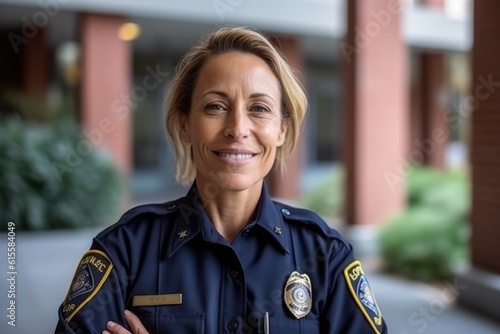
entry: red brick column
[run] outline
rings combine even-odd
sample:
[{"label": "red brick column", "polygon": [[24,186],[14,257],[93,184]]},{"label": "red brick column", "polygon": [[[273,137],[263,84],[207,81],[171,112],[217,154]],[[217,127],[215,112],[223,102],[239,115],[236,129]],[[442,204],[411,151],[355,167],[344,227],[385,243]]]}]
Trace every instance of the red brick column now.
[{"label": "red brick column", "polygon": [[95,148],[103,146],[110,152],[124,173],[128,173],[131,169],[132,141],[130,105],[129,100],[131,92],[131,46],[126,42],[119,40],[117,33],[119,28],[126,20],[122,17],[94,14],[83,14],[81,18],[80,33],[82,52],[82,63],[83,73],[81,87],[81,118],[85,128],[85,135]]},{"label": "red brick column", "polygon": [[[269,175],[267,180],[270,193],[273,197],[285,199],[297,200],[300,194],[300,175],[303,169],[303,163],[305,134],[302,134],[299,140],[299,142],[294,152],[286,161],[286,170],[282,175],[279,170],[273,170]],[[287,37],[281,36],[278,41],[273,41],[279,49],[280,48],[287,59],[288,63],[299,72],[299,80],[304,80],[303,76],[304,62],[302,56],[302,52],[300,48],[299,41],[293,37]]]},{"label": "red brick column", "polygon": [[346,171],[347,190],[346,223],[367,225],[380,223],[390,215],[399,210],[405,205],[405,167],[409,138],[409,82],[407,49],[402,39],[401,26],[401,6],[398,0],[349,0],[348,5],[348,31],[345,39],[340,45],[345,61],[344,67],[345,71],[344,85],[345,93],[345,136],[344,159]]},{"label": "red brick column", "polygon": [[[412,68],[410,94],[410,151],[419,150],[417,145],[418,141],[424,138],[423,102],[422,100],[424,85],[422,84],[421,65],[421,54],[415,52],[411,54],[412,63],[411,68]],[[425,158],[422,158],[422,163],[424,163]]]},{"label": "red brick column", "polygon": [[496,0],[474,1],[474,43],[472,53],[472,77],[471,94],[465,104],[464,115],[472,114],[471,168],[472,184],[471,241],[472,265],[467,271],[460,276],[461,284],[466,287],[459,296],[459,300],[463,303],[469,305],[482,312],[500,319],[500,310],[498,306],[500,294],[500,181],[500,68],[497,63],[500,58],[500,46],[497,41],[500,28],[500,22],[498,15],[500,8],[500,2]]},{"label": "red brick column", "polygon": [[[447,110],[446,91],[446,56],[442,53],[433,53],[425,52],[417,54],[418,60],[419,70],[416,74],[418,87],[415,98],[420,100],[412,104],[416,108],[413,112],[412,123],[411,127],[416,127],[420,123],[420,128],[412,133],[411,141],[410,154],[414,156],[414,163],[419,165],[423,164],[437,168],[441,168],[445,167],[445,155],[450,133],[446,115]],[[444,9],[444,0],[424,0],[423,4],[429,8],[440,11]]]},{"label": "red brick column", "polygon": [[445,168],[445,156],[450,134],[450,126],[446,116],[447,109],[446,92],[446,60],[444,54],[432,53],[425,53],[420,56],[421,60],[421,90],[422,104],[421,102],[423,125],[421,133],[422,137],[413,139],[411,152],[418,151],[422,152],[424,164],[438,168]]},{"label": "red brick column", "polygon": [[500,68],[498,62],[500,58],[500,46],[498,42],[498,31],[500,31],[500,21],[497,14],[500,10],[500,2],[492,0],[474,2],[475,17],[474,22],[473,73],[472,89],[470,101],[472,116],[472,143],[471,152],[473,193],[472,200],[472,260],[474,265],[500,274],[500,209]]},{"label": "red brick column", "polygon": [[46,30],[41,28],[40,28],[34,37],[29,40],[22,48],[23,70],[22,76],[23,86],[23,91],[29,95],[42,98],[45,98],[48,84],[49,64],[49,59],[48,42],[46,36]]}]

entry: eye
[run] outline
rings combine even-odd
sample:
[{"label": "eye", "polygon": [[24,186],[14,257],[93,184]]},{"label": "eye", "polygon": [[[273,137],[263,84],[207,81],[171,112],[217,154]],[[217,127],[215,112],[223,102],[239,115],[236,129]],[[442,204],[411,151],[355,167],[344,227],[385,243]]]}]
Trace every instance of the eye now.
[{"label": "eye", "polygon": [[255,105],[250,108],[250,111],[257,112],[268,112],[271,110],[267,107],[262,105]]},{"label": "eye", "polygon": [[218,103],[211,103],[206,106],[205,109],[208,112],[217,112],[224,111],[227,109],[224,106]]}]

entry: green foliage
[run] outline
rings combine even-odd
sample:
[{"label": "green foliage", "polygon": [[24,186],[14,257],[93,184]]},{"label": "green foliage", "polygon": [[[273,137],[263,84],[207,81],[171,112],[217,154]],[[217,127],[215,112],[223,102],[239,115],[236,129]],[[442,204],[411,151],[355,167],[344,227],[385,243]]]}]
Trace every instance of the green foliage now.
[{"label": "green foliage", "polygon": [[339,168],[333,170],[332,174],[327,177],[320,185],[307,192],[300,201],[302,206],[313,211],[322,217],[337,218],[342,216],[344,207],[344,178],[343,171]]},{"label": "green foliage", "polygon": [[467,176],[464,172],[456,171],[441,172],[427,167],[417,167],[409,170],[408,179],[408,198],[409,204],[406,210],[389,220],[382,230],[380,236],[381,251],[389,270],[414,278],[424,280],[433,280],[445,278],[451,274],[455,266],[465,261],[468,255],[468,222],[470,206],[470,188]]},{"label": "green foliage", "polygon": [[68,118],[48,124],[32,124],[14,118],[0,122],[0,222],[1,230],[5,231],[8,221],[16,222],[16,230],[40,230],[90,227],[100,225],[107,216],[115,213],[119,205],[120,197],[118,171],[108,158],[89,143],[85,141],[78,126]]}]

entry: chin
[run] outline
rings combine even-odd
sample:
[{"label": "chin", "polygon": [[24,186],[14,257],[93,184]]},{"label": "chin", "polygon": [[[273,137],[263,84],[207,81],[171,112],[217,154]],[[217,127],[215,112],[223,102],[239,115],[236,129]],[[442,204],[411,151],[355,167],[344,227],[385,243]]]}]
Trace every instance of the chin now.
[{"label": "chin", "polygon": [[254,187],[258,187],[259,189],[262,184],[263,178],[251,177],[247,175],[231,174],[227,174],[223,174],[211,179],[207,184],[216,184],[219,189],[223,191],[242,191],[249,190]]}]

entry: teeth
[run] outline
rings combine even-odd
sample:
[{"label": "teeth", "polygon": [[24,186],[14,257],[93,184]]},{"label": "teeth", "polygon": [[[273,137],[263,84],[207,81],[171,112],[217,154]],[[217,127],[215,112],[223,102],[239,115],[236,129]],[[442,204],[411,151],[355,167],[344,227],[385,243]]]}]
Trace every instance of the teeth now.
[{"label": "teeth", "polygon": [[221,157],[233,159],[237,160],[248,159],[252,157],[252,154],[240,154],[222,153],[218,153]]}]

